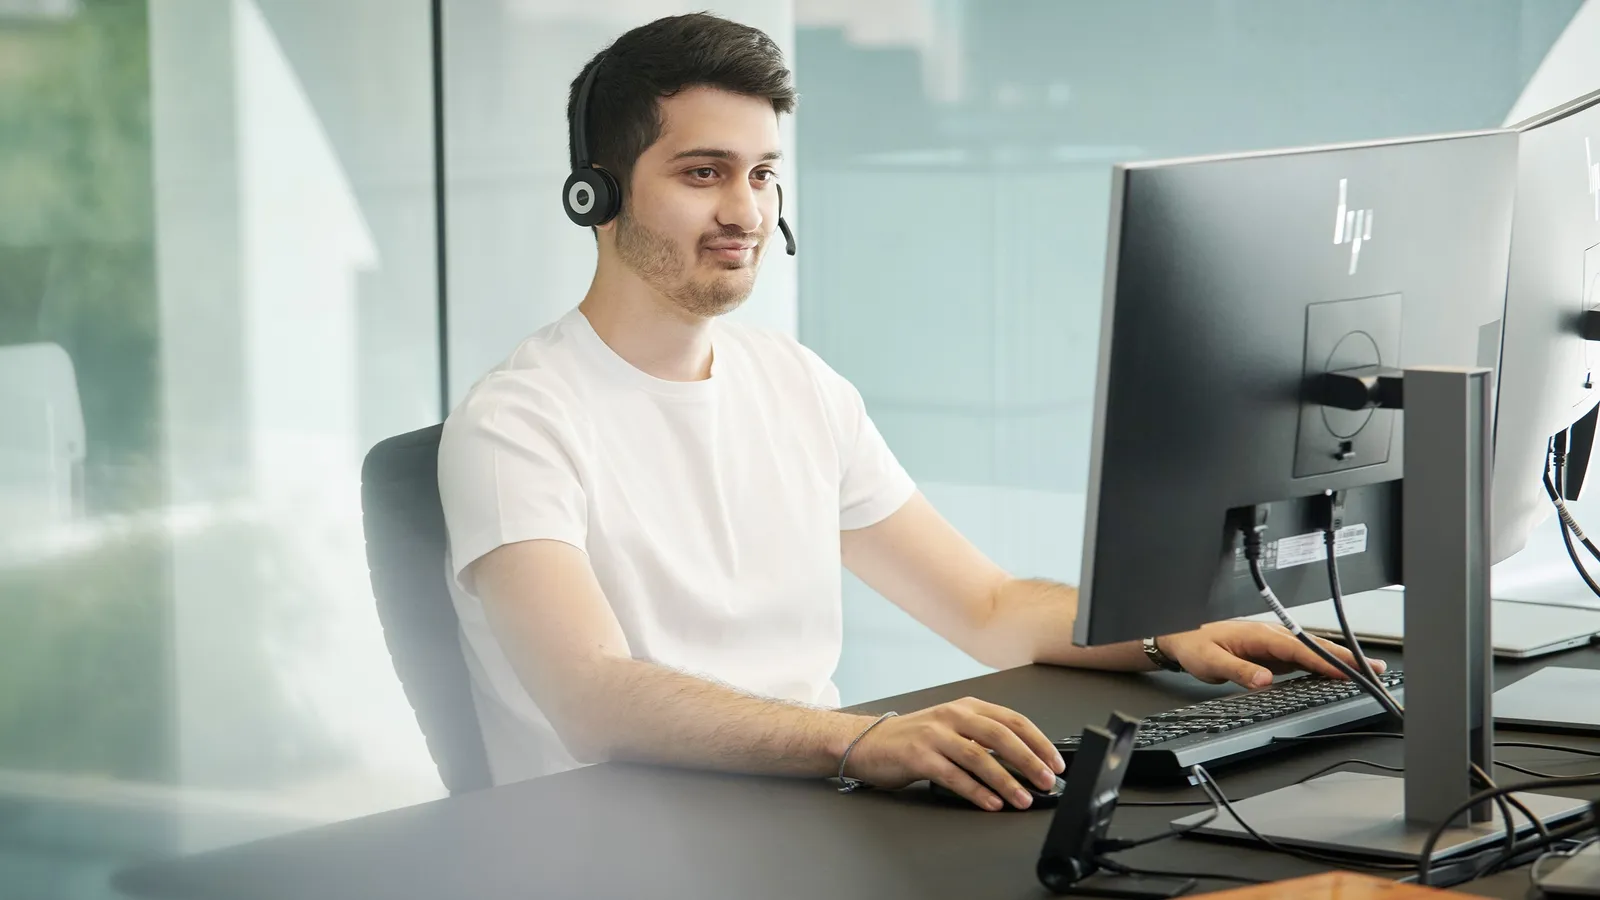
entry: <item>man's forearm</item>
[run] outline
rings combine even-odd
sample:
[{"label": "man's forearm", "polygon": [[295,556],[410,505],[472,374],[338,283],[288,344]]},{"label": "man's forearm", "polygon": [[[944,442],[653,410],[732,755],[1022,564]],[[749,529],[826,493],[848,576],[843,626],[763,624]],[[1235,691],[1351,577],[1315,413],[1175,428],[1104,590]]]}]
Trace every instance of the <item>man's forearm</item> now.
[{"label": "man's forearm", "polygon": [[752,696],[727,686],[647,662],[619,658],[599,663],[578,694],[568,698],[561,733],[570,750],[583,761],[629,761],[747,773],[820,777],[836,774],[845,747],[871,722],[871,718]]},{"label": "man's forearm", "polygon": [[999,590],[983,638],[988,664],[1003,668],[1036,662],[1117,671],[1150,671],[1152,667],[1139,645],[1133,642],[1087,648],[1075,646],[1072,639],[1078,599],[1076,588],[1044,580],[1009,579]]}]

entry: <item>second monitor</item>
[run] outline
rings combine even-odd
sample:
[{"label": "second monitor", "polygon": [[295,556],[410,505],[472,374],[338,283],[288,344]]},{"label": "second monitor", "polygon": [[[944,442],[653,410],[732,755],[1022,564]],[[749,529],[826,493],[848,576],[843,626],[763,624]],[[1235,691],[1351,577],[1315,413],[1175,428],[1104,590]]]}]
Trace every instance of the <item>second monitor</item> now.
[{"label": "second monitor", "polygon": [[1318,393],[1322,374],[1365,367],[1495,366],[1505,293],[1517,166],[1517,136],[1505,131],[1117,166],[1114,179],[1077,641],[1102,644],[1185,630],[1264,609],[1243,556],[1241,517],[1264,505],[1273,524],[1264,562],[1278,595],[1288,607],[1328,598],[1318,500],[1325,491],[1345,491],[1347,512],[1337,548],[1347,591],[1367,590],[1403,581],[1398,520],[1404,454],[1398,410],[1331,410]]}]

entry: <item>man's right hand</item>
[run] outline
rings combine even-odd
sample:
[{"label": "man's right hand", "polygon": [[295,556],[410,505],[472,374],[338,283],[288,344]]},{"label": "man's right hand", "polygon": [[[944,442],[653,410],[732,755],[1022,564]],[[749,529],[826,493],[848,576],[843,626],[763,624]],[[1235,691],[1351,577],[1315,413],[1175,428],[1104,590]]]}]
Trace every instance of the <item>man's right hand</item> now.
[{"label": "man's right hand", "polygon": [[1028,719],[1014,711],[970,697],[889,719],[871,729],[850,752],[845,774],[881,788],[898,789],[925,778],[944,786],[986,810],[1002,810],[1002,795],[1014,806],[1026,809],[1031,803],[1031,795],[998,761],[1004,758],[1042,790],[1049,790],[1066,766],[1048,738]]}]

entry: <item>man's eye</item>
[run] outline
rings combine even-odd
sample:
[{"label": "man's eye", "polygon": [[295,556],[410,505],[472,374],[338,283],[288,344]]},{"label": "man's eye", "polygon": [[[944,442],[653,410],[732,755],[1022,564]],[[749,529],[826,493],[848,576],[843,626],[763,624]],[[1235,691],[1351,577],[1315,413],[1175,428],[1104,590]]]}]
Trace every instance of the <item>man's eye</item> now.
[{"label": "man's eye", "polygon": [[690,170],[689,174],[698,179],[706,180],[715,177],[716,173],[715,169],[711,167],[702,167]]},{"label": "man's eye", "polygon": [[776,172],[769,170],[760,170],[753,174],[755,174],[761,182],[770,182],[776,180],[777,176]]}]

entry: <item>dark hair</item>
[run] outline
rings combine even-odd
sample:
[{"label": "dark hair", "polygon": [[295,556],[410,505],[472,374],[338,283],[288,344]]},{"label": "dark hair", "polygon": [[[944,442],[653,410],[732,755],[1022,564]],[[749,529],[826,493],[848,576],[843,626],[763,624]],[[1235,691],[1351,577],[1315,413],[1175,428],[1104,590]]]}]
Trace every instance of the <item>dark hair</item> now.
[{"label": "dark hair", "polygon": [[587,139],[591,163],[612,172],[626,195],[633,169],[640,155],[659,138],[663,127],[658,100],[694,86],[707,86],[769,100],[776,114],[792,113],[796,97],[789,70],[776,43],[762,31],[705,12],[662,18],[626,32],[587,63],[571,84],[567,107],[570,153],[576,152],[572,139],[578,91],[589,71],[603,61],[588,98]]}]

